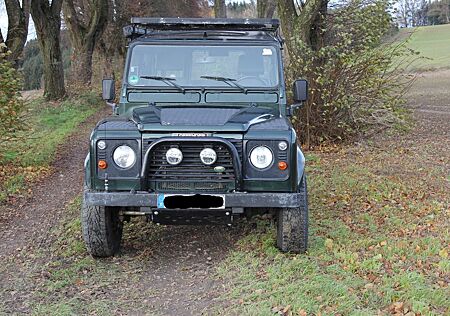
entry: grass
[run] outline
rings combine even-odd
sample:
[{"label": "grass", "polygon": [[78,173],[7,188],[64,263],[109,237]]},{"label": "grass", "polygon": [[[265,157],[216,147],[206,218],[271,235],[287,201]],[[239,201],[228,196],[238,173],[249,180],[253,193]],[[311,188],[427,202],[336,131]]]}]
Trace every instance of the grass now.
[{"label": "grass", "polygon": [[38,292],[31,305],[32,315],[80,315],[85,314],[108,315],[118,306],[113,300],[105,297],[94,299],[88,302],[76,291],[85,286],[90,286],[93,295],[102,295],[102,289],[105,284],[114,283],[115,278],[121,277],[119,268],[108,259],[104,260],[97,260],[88,255],[81,237],[81,224],[79,214],[82,199],[78,197],[66,207],[64,217],[61,223],[53,229],[54,242],[50,249],[52,258],[47,264],[49,274],[46,281],[41,281]]},{"label": "grass", "polygon": [[448,247],[450,243],[448,217],[448,201],[445,197],[445,189],[435,191],[444,195],[433,198],[424,198],[426,191],[418,190],[415,182],[406,182],[404,176],[379,176],[380,157],[373,153],[363,154],[355,159],[352,154],[343,152],[331,159],[327,156],[318,160],[316,153],[309,163],[309,182],[311,213],[310,249],[306,255],[281,254],[275,247],[275,228],[266,222],[259,222],[257,232],[241,240],[238,247],[218,268],[218,277],[228,282],[228,288],[221,298],[234,302],[219,312],[236,315],[272,315],[277,312],[296,315],[316,314],[327,315],[373,315],[400,311],[404,313],[410,311],[424,315],[440,315],[450,312],[449,293],[446,277],[449,269]]},{"label": "grass", "polygon": [[29,106],[27,122],[29,129],[21,134],[18,140],[2,145],[0,159],[0,179],[2,183],[0,186],[0,201],[4,201],[10,196],[23,193],[27,183],[31,182],[35,179],[49,172],[49,167],[55,157],[58,146],[65,142],[68,136],[73,133],[79,124],[97,111],[100,100],[94,93],[88,93],[78,97],[64,101],[60,103],[47,103],[41,98],[31,101]]},{"label": "grass", "polygon": [[412,33],[411,37],[407,46],[412,49],[420,53],[424,58],[416,62],[407,69],[412,71],[431,70],[443,68],[450,68],[450,24],[446,24],[444,25],[428,26],[418,27],[414,29],[409,28],[401,29],[399,38],[404,38],[408,34]]}]

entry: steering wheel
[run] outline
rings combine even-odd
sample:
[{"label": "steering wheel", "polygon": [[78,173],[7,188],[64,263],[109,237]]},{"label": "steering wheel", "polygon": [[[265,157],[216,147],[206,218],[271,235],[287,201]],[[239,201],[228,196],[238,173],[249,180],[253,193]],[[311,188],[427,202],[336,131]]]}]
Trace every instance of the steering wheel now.
[{"label": "steering wheel", "polygon": [[253,82],[258,81],[256,82],[260,83],[265,86],[267,83],[263,80],[260,78],[256,76],[246,76],[242,77],[236,80],[237,84],[238,83],[245,80],[253,80]]}]

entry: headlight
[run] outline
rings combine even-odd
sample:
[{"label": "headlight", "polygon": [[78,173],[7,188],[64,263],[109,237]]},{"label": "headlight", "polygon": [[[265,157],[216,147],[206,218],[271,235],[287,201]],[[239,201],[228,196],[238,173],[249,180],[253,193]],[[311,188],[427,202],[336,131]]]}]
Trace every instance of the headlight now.
[{"label": "headlight", "polygon": [[268,147],[264,146],[258,146],[253,149],[250,154],[250,160],[253,166],[259,169],[264,169],[268,167],[272,164],[273,160],[273,156],[272,152]]},{"label": "headlight", "polygon": [[129,168],[135,164],[136,160],[136,155],[132,148],[126,145],[122,145],[118,147],[114,151],[113,155],[113,159],[116,165],[120,167],[125,169]]}]

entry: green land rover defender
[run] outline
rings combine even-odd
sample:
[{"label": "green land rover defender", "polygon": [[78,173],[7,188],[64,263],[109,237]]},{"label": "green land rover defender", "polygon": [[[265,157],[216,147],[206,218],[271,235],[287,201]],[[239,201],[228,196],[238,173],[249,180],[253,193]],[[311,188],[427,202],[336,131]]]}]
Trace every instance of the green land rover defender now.
[{"label": "green land rover defender", "polygon": [[113,108],[113,115],[99,122],[90,136],[90,150],[85,162],[84,197],[82,207],[82,223],[83,235],[88,251],[95,257],[113,256],[120,248],[123,223],[132,216],[145,216],[148,220],[157,224],[219,224],[232,225],[238,217],[270,212],[276,214],[277,228],[277,245],[282,251],[301,253],[306,251],[308,235],[308,206],[304,156],[297,143],[296,133],[289,120],[294,108],[306,101],[308,84],[305,80],[297,80],[293,87],[294,105],[288,105],[284,80],[282,55],[283,41],[279,33],[279,21],[274,19],[192,19],[170,18],[133,18],[124,31],[129,43],[118,104],[114,103],[115,97],[115,82],[110,79],[103,80],[103,97]]}]

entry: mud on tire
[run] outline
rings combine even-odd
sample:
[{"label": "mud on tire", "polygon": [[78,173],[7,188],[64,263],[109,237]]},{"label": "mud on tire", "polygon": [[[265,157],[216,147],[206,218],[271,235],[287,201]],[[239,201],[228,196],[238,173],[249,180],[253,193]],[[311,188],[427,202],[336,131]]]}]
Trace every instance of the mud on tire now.
[{"label": "mud on tire", "polygon": [[122,234],[123,224],[119,216],[119,208],[115,207],[93,206],[87,206],[83,201],[81,213],[81,220],[83,236],[88,252],[95,257],[107,257],[112,256],[119,251]]},{"label": "mud on tire", "polygon": [[305,253],[307,249],[308,239],[308,207],[307,190],[306,177],[303,175],[298,191],[300,194],[300,206],[293,208],[282,208],[277,211],[277,246],[282,252]]}]

